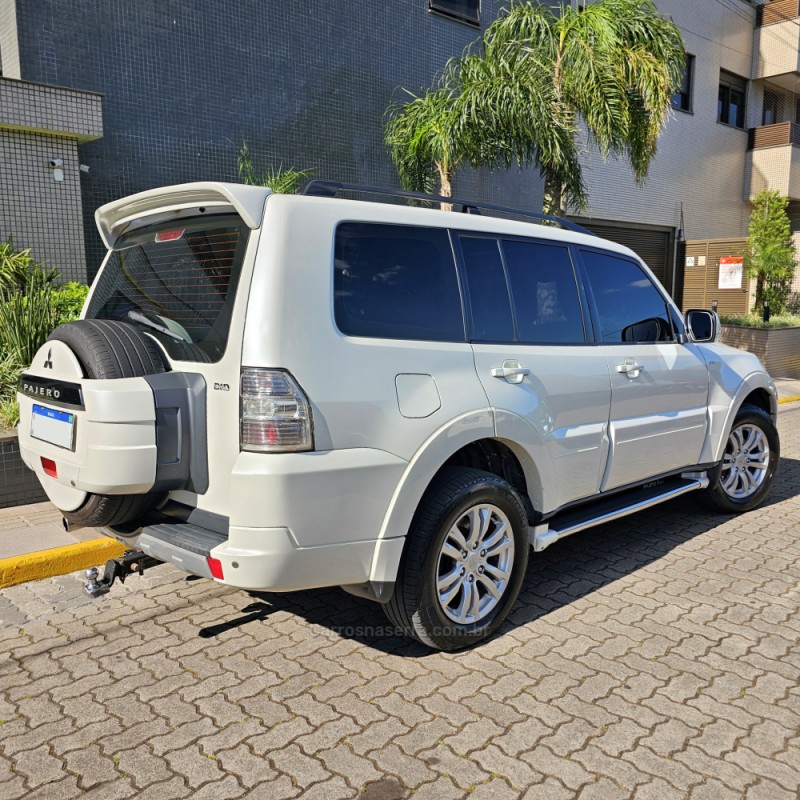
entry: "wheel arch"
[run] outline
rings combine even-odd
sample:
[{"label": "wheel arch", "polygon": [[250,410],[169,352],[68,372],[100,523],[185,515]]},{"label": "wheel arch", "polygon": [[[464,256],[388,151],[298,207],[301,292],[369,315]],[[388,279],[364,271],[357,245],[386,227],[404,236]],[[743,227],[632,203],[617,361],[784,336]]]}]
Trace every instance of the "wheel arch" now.
[{"label": "wheel arch", "polygon": [[712,401],[710,405],[711,425],[708,458],[705,449],[701,461],[714,462],[720,461],[735,417],[743,405],[750,404],[760,408],[768,413],[773,422],[776,422],[778,405],[777,394],[774,384],[767,373],[759,371],[751,373],[742,380],[734,396],[725,395],[726,403],[721,409],[718,404]]},{"label": "wheel arch", "polygon": [[493,414],[489,409],[466,414],[452,421],[429,438],[410,461],[395,491],[384,519],[372,566],[370,580],[378,582],[391,582],[396,578],[406,537],[415,514],[426,491],[442,470],[452,466],[466,466],[484,470],[507,480],[519,493],[529,519],[533,523],[537,515],[537,487],[541,485],[539,473],[533,461],[511,443],[496,437]]}]

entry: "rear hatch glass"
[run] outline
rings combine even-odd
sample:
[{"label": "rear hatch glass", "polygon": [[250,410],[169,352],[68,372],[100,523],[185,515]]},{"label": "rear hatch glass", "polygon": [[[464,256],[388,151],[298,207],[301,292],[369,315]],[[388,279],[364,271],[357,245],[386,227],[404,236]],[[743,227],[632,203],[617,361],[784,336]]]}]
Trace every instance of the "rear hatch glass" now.
[{"label": "rear hatch glass", "polygon": [[86,314],[87,318],[121,320],[144,329],[158,340],[172,359],[200,362],[218,362],[226,350],[232,312],[249,230],[237,214],[225,215],[158,224],[141,228],[120,237],[99,276]]}]

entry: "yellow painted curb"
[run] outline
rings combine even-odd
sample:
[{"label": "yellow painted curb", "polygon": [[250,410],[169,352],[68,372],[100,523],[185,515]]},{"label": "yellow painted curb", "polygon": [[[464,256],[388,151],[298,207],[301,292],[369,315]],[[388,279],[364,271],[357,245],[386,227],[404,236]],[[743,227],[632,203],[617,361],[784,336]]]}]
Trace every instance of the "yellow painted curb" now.
[{"label": "yellow painted curb", "polygon": [[778,403],[783,404],[795,402],[800,401],[800,395],[793,395],[779,398]]},{"label": "yellow painted curb", "polygon": [[125,552],[126,548],[115,540],[104,537],[98,539],[7,558],[0,560],[0,589],[26,582],[69,573],[74,571],[104,564],[106,560],[120,556]]}]

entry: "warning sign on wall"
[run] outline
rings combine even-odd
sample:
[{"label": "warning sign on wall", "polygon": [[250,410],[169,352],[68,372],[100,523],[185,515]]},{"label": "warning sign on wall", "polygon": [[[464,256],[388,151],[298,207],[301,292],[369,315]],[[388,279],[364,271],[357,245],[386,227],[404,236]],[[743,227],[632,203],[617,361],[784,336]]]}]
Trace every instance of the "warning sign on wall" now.
[{"label": "warning sign on wall", "polygon": [[733,257],[720,257],[719,262],[719,270],[718,289],[741,289],[743,277],[743,257],[739,256]]}]

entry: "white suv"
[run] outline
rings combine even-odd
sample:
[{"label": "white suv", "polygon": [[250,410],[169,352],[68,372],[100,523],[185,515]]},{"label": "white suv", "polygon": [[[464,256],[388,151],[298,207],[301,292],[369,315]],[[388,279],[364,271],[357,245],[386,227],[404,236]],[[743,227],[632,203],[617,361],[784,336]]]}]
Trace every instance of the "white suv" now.
[{"label": "white suv", "polygon": [[335,198],[342,185],[313,182],[302,196],[273,195],[266,189],[219,183],[196,183],[143,192],[99,208],[96,222],[109,251],[79,320],[57,328],[20,382],[22,455],[69,524],[96,526],[131,547],[126,566],[138,569],[155,559],[245,590],[287,591],[335,585],[382,603],[395,626],[433,647],[454,650],[491,636],[511,609],[524,578],[529,550],[539,551],[565,536],[694,490],[703,490],[716,507],[732,512],[752,509],[765,498],[779,457],[775,387],[755,356],[716,343],[719,322],[710,311],[688,311],[685,318],[635,253],[559,219],[547,225],[487,216],[469,201],[450,201],[468,213],[449,213],[424,207]]}]

